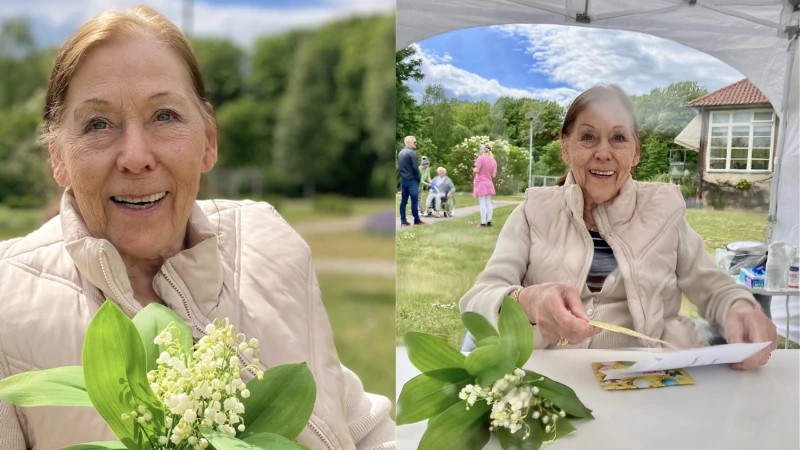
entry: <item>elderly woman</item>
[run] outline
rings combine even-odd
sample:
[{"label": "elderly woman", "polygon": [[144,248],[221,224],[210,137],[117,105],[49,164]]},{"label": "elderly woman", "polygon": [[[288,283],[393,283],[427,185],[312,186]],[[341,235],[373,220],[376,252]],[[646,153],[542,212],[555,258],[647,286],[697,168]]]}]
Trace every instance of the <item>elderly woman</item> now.
[{"label": "elderly woman", "polygon": [[677,185],[636,182],[629,173],[639,161],[641,148],[633,104],[622,90],[615,86],[597,86],[577,96],[566,114],[561,133],[562,158],[571,168],[561,186],[529,189],[524,202],[511,213],[499,236],[494,253],[473,288],[460,301],[461,310],[480,313],[496,324],[502,299],[509,295],[519,302],[533,326],[535,349],[559,345],[580,348],[622,348],[655,345],[649,341],[597,329],[587,324],[588,319],[620,325],[684,348],[706,346],[690,319],[679,314],[684,293],[698,308],[700,315],[713,324],[719,324],[729,343],[773,341],[772,345],[733,368],[746,369],[765,364],[777,341],[775,325],[766,317],[748,289],[717,268],[705,251],[703,239],[689,226],[684,217],[685,204]]},{"label": "elderly woman", "polygon": [[[389,418],[391,403],[385,398],[365,394],[358,378],[339,363],[307,244],[266,203],[196,200],[201,174],[212,169],[217,159],[217,131],[213,109],[206,99],[203,80],[189,42],[174,25],[150,9],[139,7],[123,13],[109,12],[93,18],[68,39],[58,56],[49,83],[42,126],[49,147],[55,179],[65,188],[60,215],[26,237],[0,243],[0,378],[31,370],[80,365],[82,344],[89,322],[107,298],[132,317],[150,302],[162,303],[181,316],[199,340],[206,325],[216,318],[229,318],[242,333],[263,343],[261,369],[292,362],[308,362],[318,386],[313,416],[297,440],[313,450],[394,448],[394,424]],[[55,449],[82,442],[116,440],[97,412],[88,408],[16,408],[0,401],[0,450]]]},{"label": "elderly woman", "polygon": [[449,200],[456,190],[454,185],[451,180],[447,175],[447,170],[443,167],[437,167],[437,176],[431,180],[431,189],[426,201],[426,209],[429,213],[433,204],[435,211],[435,217],[441,217],[439,212],[441,208],[443,200]]}]

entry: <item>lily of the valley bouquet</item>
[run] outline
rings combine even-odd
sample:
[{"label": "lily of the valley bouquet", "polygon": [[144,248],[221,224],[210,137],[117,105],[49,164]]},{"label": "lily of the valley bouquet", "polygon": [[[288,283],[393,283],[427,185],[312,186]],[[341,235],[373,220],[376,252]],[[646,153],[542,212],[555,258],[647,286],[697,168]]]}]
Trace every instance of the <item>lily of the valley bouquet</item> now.
[{"label": "lily of the valley bouquet", "polygon": [[467,356],[449,346],[444,339],[426,333],[410,332],[404,336],[410,362],[423,373],[405,384],[399,397],[397,409],[397,425],[404,425],[428,419],[427,427],[417,450],[480,450],[488,443],[491,433],[495,434],[504,450],[538,450],[544,441],[549,443],[576,431],[570,419],[593,418],[590,410],[581,403],[572,389],[535,372],[521,369],[533,353],[533,331],[528,319],[516,301],[509,297],[504,299],[496,330],[482,315],[468,312],[462,315],[462,322],[476,340],[477,348]]},{"label": "lily of the valley bouquet", "polygon": [[[261,372],[258,361],[259,346],[255,339],[247,340],[227,319],[215,321],[205,329],[205,335],[195,344],[189,329],[180,317],[168,308],[155,304],[148,305],[131,320],[112,302],[106,301],[92,320],[85,336],[82,356],[83,366],[71,366],[23,373],[0,380],[0,398],[20,407],[53,406],[93,406],[120,440],[74,445],[68,450],[106,449],[156,450],[249,449],[292,450],[306,448],[294,441],[304,428],[311,415],[316,397],[316,384],[306,364],[286,364]],[[252,373],[252,380],[246,384],[242,379],[243,370]]]}]

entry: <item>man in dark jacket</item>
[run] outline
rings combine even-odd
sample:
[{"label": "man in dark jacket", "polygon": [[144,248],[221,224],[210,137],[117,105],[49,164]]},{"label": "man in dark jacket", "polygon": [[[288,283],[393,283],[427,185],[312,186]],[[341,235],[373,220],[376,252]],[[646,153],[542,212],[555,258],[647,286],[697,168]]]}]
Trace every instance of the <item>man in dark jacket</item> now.
[{"label": "man in dark jacket", "polygon": [[400,207],[400,212],[401,226],[409,226],[406,216],[406,209],[409,197],[411,200],[411,207],[415,225],[424,224],[419,216],[418,201],[419,203],[419,187],[421,179],[421,174],[418,165],[416,152],[414,150],[417,145],[416,137],[410,136],[404,138],[405,148],[398,153],[398,169],[400,177],[401,198]]}]

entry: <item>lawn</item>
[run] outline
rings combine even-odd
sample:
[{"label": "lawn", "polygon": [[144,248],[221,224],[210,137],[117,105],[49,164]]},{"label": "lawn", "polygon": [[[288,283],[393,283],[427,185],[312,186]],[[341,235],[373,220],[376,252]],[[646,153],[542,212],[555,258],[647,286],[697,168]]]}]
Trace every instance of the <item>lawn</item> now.
[{"label": "lawn", "polygon": [[306,241],[312,249],[314,259],[327,258],[335,259],[344,258],[355,258],[369,260],[393,260],[395,251],[395,240],[393,236],[370,234],[358,231],[347,231],[343,232],[323,233],[310,234],[304,237]]},{"label": "lawn", "polygon": [[[473,197],[471,192],[456,192],[455,195],[457,208],[462,208],[472,206],[478,206],[478,199]],[[520,195],[508,196],[497,196],[493,197],[493,201],[507,201],[520,202],[524,200],[524,194],[518,194]],[[401,199],[401,195],[397,192],[395,200],[395,213],[398,218],[399,216],[399,210]],[[420,202],[424,204],[427,198],[428,192],[423,190],[420,197]],[[406,210],[409,218],[411,216],[411,212],[410,199]]]},{"label": "lawn", "polygon": [[[403,335],[409,331],[422,331],[444,337],[452,346],[459,347],[465,331],[460,321],[458,303],[460,299],[472,285],[493,251],[497,237],[514,206],[496,208],[494,214],[495,227],[488,229],[476,228],[477,214],[455,219],[429,227],[417,227],[397,232],[397,285],[396,344],[401,345]],[[707,252],[713,257],[715,248],[735,240],[764,240],[766,231],[766,218],[764,214],[703,210],[689,210],[686,215],[688,222],[705,239]],[[684,298],[682,314],[697,318],[696,308]]]}]

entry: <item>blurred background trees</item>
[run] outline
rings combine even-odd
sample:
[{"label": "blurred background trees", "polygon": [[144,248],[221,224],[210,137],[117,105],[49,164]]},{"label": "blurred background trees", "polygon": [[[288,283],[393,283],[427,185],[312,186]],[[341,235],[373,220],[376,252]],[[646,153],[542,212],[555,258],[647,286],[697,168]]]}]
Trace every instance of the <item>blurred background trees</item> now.
[{"label": "blurred background trees", "polygon": [[[190,39],[206,82],[208,94],[217,114],[219,130],[219,163],[204,182],[201,196],[274,197],[311,197],[317,194],[334,194],[348,197],[387,198],[393,190],[392,152],[386,145],[393,141],[388,134],[394,129],[395,104],[390,49],[394,44],[394,16],[353,17],[317,28],[257,39],[248,50],[227,38],[198,37]],[[40,207],[58,197],[60,191],[51,178],[45,147],[37,142],[47,82],[58,48],[37,46],[29,23],[23,19],[7,20],[0,28],[0,190],[0,204],[12,207]]]}]

